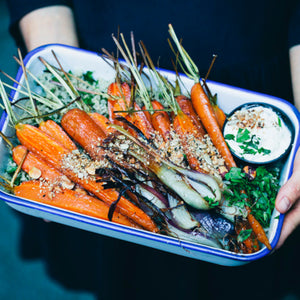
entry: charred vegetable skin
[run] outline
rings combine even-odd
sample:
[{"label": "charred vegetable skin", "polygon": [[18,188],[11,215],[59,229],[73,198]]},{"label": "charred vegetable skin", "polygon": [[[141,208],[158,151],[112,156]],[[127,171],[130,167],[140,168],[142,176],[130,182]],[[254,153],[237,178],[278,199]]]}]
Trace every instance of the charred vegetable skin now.
[{"label": "charred vegetable skin", "polygon": [[[27,124],[18,124],[16,127],[16,133],[19,140],[27,149],[40,157],[54,168],[55,168],[66,176],[72,181],[78,184],[102,200],[110,205],[118,198],[118,193],[114,190],[104,190],[101,182],[97,182],[90,176],[82,180],[71,168],[69,169],[62,167],[63,158],[72,152],[66,148],[55,140],[37,128]],[[123,197],[120,197],[117,208],[119,210],[135,222],[145,228],[151,231],[158,231],[157,227],[149,217],[145,213]]]}]

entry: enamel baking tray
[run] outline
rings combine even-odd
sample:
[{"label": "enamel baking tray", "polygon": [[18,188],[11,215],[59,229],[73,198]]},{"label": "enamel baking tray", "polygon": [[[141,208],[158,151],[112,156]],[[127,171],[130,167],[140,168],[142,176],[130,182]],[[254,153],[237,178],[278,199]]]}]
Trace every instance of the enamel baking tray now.
[{"label": "enamel baking tray", "polygon": [[[81,229],[131,242],[191,258],[228,266],[238,266],[261,258],[271,253],[265,247],[253,254],[236,254],[225,250],[221,250],[189,242],[166,236],[128,227],[65,210],[14,196],[1,190],[0,198],[13,208],[23,213]],[[37,76],[42,73],[44,67],[38,58],[40,56],[52,64],[57,65],[51,51],[54,51],[65,70],[80,71],[93,71],[95,79],[102,78],[113,81],[115,77],[115,71],[96,53],[62,45],[46,45],[31,52],[24,58],[24,63],[29,70]],[[259,102],[272,104],[285,112],[294,125],[295,132],[293,145],[291,151],[284,164],[281,177],[281,184],[285,183],[291,175],[294,156],[299,145],[299,115],[296,109],[285,100],[210,81],[208,83],[212,92],[218,94],[219,105],[227,114],[239,105],[250,102]],[[274,211],[268,235],[271,244],[274,248],[279,238],[284,216]],[[9,155],[9,151],[4,141],[0,139],[1,171],[5,170]],[[8,123],[7,116],[4,112],[0,121],[1,131],[8,136],[14,136],[14,131]],[[183,75],[182,81],[189,90],[194,83]],[[175,79],[174,73],[162,70],[162,73],[171,79]],[[17,73],[17,81],[24,81],[22,69]],[[12,96],[18,98],[18,92],[13,92]]]}]

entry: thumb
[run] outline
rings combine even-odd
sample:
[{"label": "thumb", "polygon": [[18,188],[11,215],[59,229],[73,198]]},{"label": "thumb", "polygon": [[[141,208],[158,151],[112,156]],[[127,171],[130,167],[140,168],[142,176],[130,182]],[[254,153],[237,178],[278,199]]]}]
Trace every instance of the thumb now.
[{"label": "thumb", "polygon": [[288,237],[296,228],[300,223],[300,201],[298,201],[295,206],[290,212],[286,214],[283,224],[280,237],[278,242],[276,246],[276,249],[280,248]]},{"label": "thumb", "polygon": [[300,147],[297,152],[295,157],[294,162],[293,172],[291,177],[280,189],[276,198],[275,205],[277,210],[281,213],[286,213],[296,202],[300,197]]}]

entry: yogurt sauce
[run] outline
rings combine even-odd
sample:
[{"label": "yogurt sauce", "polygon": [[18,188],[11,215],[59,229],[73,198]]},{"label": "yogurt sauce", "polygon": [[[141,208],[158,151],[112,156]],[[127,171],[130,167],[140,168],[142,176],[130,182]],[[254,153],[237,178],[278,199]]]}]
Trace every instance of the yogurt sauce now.
[{"label": "yogurt sauce", "polygon": [[278,159],[289,148],[292,137],[292,133],[282,118],[275,111],[268,107],[256,105],[257,106],[247,106],[236,111],[230,116],[225,125],[223,133],[226,141],[230,149],[236,156],[249,162],[258,163],[265,163]]}]

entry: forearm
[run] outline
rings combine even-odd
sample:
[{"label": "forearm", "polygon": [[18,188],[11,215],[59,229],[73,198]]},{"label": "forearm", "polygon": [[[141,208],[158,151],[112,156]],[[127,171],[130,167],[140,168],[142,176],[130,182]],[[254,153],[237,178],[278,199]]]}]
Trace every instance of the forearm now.
[{"label": "forearm", "polygon": [[77,47],[78,45],[78,41],[75,24],[72,9],[66,6],[48,6],[50,7],[41,8],[33,11],[28,14],[21,19],[20,24],[20,28],[27,50],[30,51],[37,47],[45,44],[54,43],[58,43],[65,44]]},{"label": "forearm", "polygon": [[291,48],[289,53],[290,55],[291,74],[292,78],[293,91],[294,99],[294,103],[298,110],[300,111],[300,45],[296,45]]}]

